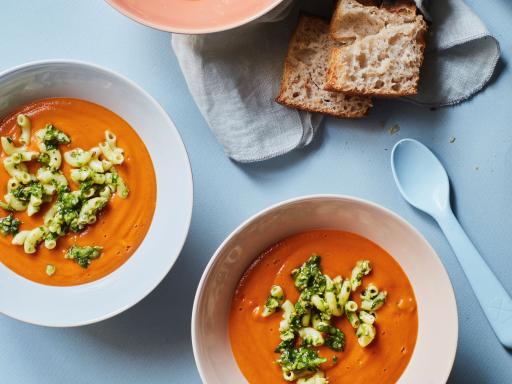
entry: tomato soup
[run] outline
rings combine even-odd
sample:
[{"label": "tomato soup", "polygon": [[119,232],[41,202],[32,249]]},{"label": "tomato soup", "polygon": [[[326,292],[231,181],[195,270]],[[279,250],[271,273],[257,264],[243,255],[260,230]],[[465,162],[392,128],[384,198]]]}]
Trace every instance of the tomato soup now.
[{"label": "tomato soup", "polygon": [[[143,240],[149,228],[154,213],[156,200],[156,180],[151,158],[143,142],[127,122],[108,109],[86,101],[68,98],[52,98],[37,101],[27,105],[4,118],[0,123],[0,136],[10,136],[19,145],[20,128],[16,123],[16,116],[21,113],[29,117],[32,127],[29,149],[38,151],[34,135],[37,130],[44,128],[46,124],[52,124],[71,138],[71,144],[59,146],[62,153],[78,147],[88,150],[105,140],[105,131],[109,130],[117,136],[117,145],[124,150],[125,161],[115,168],[131,190],[126,200],[114,194],[104,209],[99,213],[96,223],[90,225],[81,233],[70,232],[57,240],[57,247],[49,251],[42,243],[34,254],[26,254],[21,246],[11,245],[12,236],[0,236],[0,262],[19,275],[38,283],[57,286],[67,286],[83,284],[102,278],[117,269],[132,255]],[[83,268],[73,261],[64,258],[66,250],[75,244],[81,246],[91,245],[104,247],[101,257],[92,261],[88,268]],[[20,230],[30,230],[43,224],[43,216],[53,203],[44,203],[41,211],[30,217],[24,212],[13,213],[21,222]],[[6,192],[6,184],[10,176],[0,164],[0,191],[2,197]],[[77,189],[77,185],[70,179],[70,166],[63,161],[61,169],[68,180],[71,189]],[[46,265],[54,265],[55,273],[50,276],[46,273]],[[38,168],[37,161],[32,161],[29,168],[32,173]],[[1,161],[6,155],[2,150]],[[0,214],[3,218],[8,213],[4,212]]]},{"label": "tomato soup", "polygon": [[286,298],[296,303],[299,295],[291,276],[291,271],[300,266],[314,253],[320,255],[322,272],[332,277],[339,275],[345,278],[350,277],[352,269],[358,260],[370,260],[372,267],[371,273],[363,278],[363,284],[351,296],[360,305],[360,292],[369,282],[388,292],[386,304],[378,310],[375,326],[377,334],[373,342],[364,349],[358,343],[355,331],[344,316],[335,318],[332,324],[344,332],[346,339],[344,351],[336,352],[324,346],[318,347],[319,355],[328,359],[321,367],[330,383],[364,384],[371,383],[395,383],[404,371],[411,357],[416,342],[418,327],[417,307],[412,287],[401,267],[387,252],[372,242],[355,234],[333,230],[314,230],[292,236],[278,243],[259,256],[242,277],[233,299],[229,322],[229,329],[232,351],[241,371],[251,384],[286,383],[276,359],[280,356],[273,351],[280,342],[279,324],[282,319],[281,311],[266,318],[259,315],[273,284],[283,288]]}]

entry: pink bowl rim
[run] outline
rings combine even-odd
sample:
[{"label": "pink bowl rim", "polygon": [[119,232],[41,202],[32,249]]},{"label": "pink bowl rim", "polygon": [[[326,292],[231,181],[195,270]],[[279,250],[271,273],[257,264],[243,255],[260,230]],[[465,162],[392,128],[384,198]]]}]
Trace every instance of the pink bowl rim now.
[{"label": "pink bowl rim", "polygon": [[204,34],[220,32],[230,30],[249,23],[268,13],[284,1],[285,0],[274,0],[273,3],[259,12],[245,18],[217,27],[193,28],[181,28],[163,24],[155,23],[138,16],[118,5],[115,0],[105,0],[110,6],[125,16],[141,24],[157,30],[174,33],[183,34]]}]

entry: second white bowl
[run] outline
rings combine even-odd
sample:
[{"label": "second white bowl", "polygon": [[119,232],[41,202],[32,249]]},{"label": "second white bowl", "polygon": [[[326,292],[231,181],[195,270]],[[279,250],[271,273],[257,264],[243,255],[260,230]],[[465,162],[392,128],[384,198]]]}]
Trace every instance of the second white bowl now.
[{"label": "second white bowl", "polygon": [[324,228],[343,230],[361,235],[376,243],[393,256],[408,276],[414,290],[418,307],[419,327],[416,345],[410,361],[399,382],[420,384],[446,382],[455,358],[458,334],[457,308],[453,291],[448,275],[434,250],[417,230],[396,214],[378,205],[352,197],[332,195],[313,195],[290,200],[271,207],[255,215],[240,226],[221,244],[208,265],[199,284],[194,304],[192,320],[192,339],[195,359],[203,382],[209,384],[231,384],[247,382],[236,365],[231,349],[228,331],[228,321],[233,294],[244,271],[262,251],[285,237],[308,230]]}]

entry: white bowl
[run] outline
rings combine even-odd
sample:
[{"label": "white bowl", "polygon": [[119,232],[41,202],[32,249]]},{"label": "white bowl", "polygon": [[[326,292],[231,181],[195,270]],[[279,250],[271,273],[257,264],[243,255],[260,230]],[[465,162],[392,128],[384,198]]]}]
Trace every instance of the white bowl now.
[{"label": "white bowl", "polygon": [[178,257],[187,235],[191,218],[193,199],[193,187],[190,165],[184,145],[176,128],[162,107],[148,94],[133,82],[118,74],[91,64],[73,61],[43,61],[31,63],[14,68],[0,74],[0,117],[29,102],[39,99],[53,97],[66,97],[83,99],[102,105],[122,117],[135,129],[146,145],[152,159],[157,179],[157,195],[155,212],[152,223],[144,240],[137,250],[121,267],[102,279],[83,285],[68,287],[57,287],[38,284],[19,276],[0,263],[0,313],[30,323],[49,326],[76,326],[96,322],[113,316],[131,307],[151,292],[166,275]]},{"label": "white bowl", "polygon": [[458,334],[457,308],[451,283],[445,270],[434,250],[417,230],[396,214],[376,204],[351,197],[332,195],[315,195],[290,200],[271,207],[257,214],[238,227],[219,247],[204,272],[195,297],[192,319],[192,341],[197,367],[204,383],[211,384],[247,383],[239,370],[232,354],[228,332],[228,319],[233,293],[243,273],[259,253],[287,236],[311,229],[328,228],[352,232],[363,236],[376,243],[392,255],[405,271],[414,289],[418,307],[419,327],[416,345],[410,361],[399,382],[420,384],[446,382],[455,358]]}]

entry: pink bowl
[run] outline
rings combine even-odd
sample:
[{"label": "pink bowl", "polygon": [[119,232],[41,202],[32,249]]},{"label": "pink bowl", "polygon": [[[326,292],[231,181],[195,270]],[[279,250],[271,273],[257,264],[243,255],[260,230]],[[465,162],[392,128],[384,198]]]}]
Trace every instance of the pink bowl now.
[{"label": "pink bowl", "polygon": [[230,29],[247,23],[265,14],[284,0],[105,0],[112,6],[123,14],[145,25],[161,30],[178,33],[197,34],[217,32]]}]

